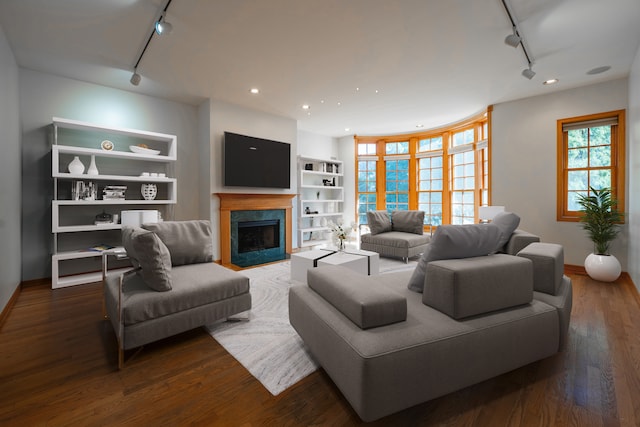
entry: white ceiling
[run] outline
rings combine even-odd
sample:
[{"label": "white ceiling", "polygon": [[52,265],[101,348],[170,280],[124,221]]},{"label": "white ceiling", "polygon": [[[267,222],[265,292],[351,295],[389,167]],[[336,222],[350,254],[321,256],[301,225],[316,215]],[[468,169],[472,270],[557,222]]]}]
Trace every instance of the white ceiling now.
[{"label": "white ceiling", "polygon": [[[538,74],[530,81],[519,74],[528,64],[521,48],[508,47],[503,41],[512,29],[501,0],[175,0],[170,4],[166,20],[173,24],[173,32],[167,36],[154,36],[138,68],[143,80],[137,88],[129,83],[134,64],[167,0],[0,0],[0,23],[21,67],[197,105],[208,97],[298,120],[299,129],[331,136],[402,133],[416,131],[417,124],[430,128],[457,121],[481,111],[489,105],[627,76],[640,43],[640,0],[509,0]],[[606,65],[612,69],[599,75],[588,75],[587,70]],[[541,83],[548,78],[559,78],[557,85],[545,86]],[[253,86],[261,90],[257,96],[248,92]],[[307,112],[301,108],[302,104],[311,105]]]}]

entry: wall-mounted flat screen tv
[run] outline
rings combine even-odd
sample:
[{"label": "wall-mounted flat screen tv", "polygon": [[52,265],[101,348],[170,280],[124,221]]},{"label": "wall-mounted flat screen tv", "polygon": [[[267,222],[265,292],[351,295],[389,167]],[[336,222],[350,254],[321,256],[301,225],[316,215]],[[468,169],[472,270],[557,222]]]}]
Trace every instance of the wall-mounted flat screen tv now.
[{"label": "wall-mounted flat screen tv", "polygon": [[247,187],[285,188],[290,188],[290,144],[281,142],[247,136],[225,131],[223,145],[223,168],[224,186]]}]

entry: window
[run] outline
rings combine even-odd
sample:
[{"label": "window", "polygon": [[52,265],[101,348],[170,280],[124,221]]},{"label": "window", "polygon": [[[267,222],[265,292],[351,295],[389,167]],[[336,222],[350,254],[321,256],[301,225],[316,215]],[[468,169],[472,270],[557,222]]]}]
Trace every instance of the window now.
[{"label": "window", "polygon": [[489,143],[488,133],[489,109],[487,114],[482,114],[467,121],[441,129],[408,135],[399,136],[356,137],[358,173],[357,178],[357,215],[360,224],[366,223],[366,212],[370,210],[421,210],[425,212],[425,225],[476,223],[478,206],[490,204]]},{"label": "window", "polygon": [[624,210],[624,204],[625,124],[625,114],[623,110],[599,114],[558,120],[558,164],[557,219],[561,221],[578,221],[580,208],[577,201],[579,195],[589,195],[591,188],[599,189],[606,188],[611,188],[614,196],[618,201],[619,210]]}]

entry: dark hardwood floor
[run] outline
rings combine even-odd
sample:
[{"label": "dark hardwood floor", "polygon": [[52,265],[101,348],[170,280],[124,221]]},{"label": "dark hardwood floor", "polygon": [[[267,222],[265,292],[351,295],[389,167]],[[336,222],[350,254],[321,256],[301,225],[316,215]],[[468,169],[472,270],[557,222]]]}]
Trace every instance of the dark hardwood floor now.
[{"label": "dark hardwood floor", "polygon": [[[165,425],[278,426],[332,425],[342,426],[363,424],[322,369],[316,372],[275,398],[201,328],[147,346],[121,371],[117,370],[116,342],[110,324],[101,319],[101,287],[96,284],[56,290],[43,286],[24,287],[0,331],[0,426],[68,425],[81,426],[104,425],[156,426]],[[640,299],[633,285],[624,278],[613,284],[598,283],[583,275],[573,275],[574,301],[568,348],[564,352],[493,379],[387,417],[371,424],[377,426],[566,426],[640,426]]]}]

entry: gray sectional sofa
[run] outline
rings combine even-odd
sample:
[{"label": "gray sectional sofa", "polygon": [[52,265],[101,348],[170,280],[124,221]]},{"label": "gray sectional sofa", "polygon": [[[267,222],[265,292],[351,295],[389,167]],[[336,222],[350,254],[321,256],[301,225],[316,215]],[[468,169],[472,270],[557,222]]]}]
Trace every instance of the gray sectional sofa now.
[{"label": "gray sectional sofa", "polygon": [[213,262],[211,230],[209,221],[167,221],[155,224],[143,224],[142,228],[123,227],[123,244],[134,268],[124,273],[104,274],[103,285],[105,314],[110,320],[116,334],[119,349],[118,366],[122,369],[124,362],[124,351],[235,315],[251,308],[250,282],[248,277],[223,267]]},{"label": "gray sectional sofa", "polygon": [[[308,285],[291,287],[289,298],[290,322],[302,338],[315,358],[335,383],[363,421],[371,421],[485,380],[554,354],[563,348],[567,338],[572,301],[571,280],[563,274],[563,251],[560,245],[535,242],[536,236],[520,231],[510,233],[503,248],[518,249],[514,252],[464,256],[470,252],[457,241],[452,227],[473,228],[484,226],[440,226],[433,237],[432,244],[446,243],[449,252],[458,250],[463,256],[446,259],[436,257],[425,263],[422,294],[408,288],[417,270],[372,276],[362,276],[340,267],[330,266],[309,270]],[[468,245],[467,236],[462,243]]]}]

